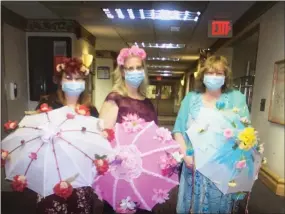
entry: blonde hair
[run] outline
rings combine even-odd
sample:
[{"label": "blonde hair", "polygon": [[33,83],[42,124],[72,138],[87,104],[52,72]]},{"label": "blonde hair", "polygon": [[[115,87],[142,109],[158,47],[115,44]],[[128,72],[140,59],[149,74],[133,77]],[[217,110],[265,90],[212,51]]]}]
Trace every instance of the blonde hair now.
[{"label": "blonde hair", "polygon": [[206,88],[203,82],[205,72],[209,71],[210,70],[217,70],[218,67],[221,63],[224,69],[225,77],[225,83],[221,88],[223,93],[231,91],[233,89],[232,84],[232,72],[226,57],[222,56],[210,56],[207,60],[198,67],[198,73],[195,79],[195,87],[196,91],[203,93],[206,91]]},{"label": "blonde hair", "polygon": [[[128,96],[128,92],[125,83],[124,78],[122,74],[124,72],[123,67],[123,66],[118,65],[114,71],[113,73],[114,83],[112,90],[114,92],[116,92],[123,96]],[[146,64],[143,60],[143,66],[145,74],[145,77],[138,89],[139,94],[143,96],[144,97],[146,97],[146,92],[149,81],[148,78],[148,74]]]}]

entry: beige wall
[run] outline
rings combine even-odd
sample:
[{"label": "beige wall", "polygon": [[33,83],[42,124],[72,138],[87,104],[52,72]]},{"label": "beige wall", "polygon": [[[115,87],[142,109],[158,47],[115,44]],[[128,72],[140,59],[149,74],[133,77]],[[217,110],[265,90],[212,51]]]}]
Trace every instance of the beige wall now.
[{"label": "beige wall", "polygon": [[93,101],[95,101],[95,103],[93,103],[96,107],[99,112],[100,110],[102,105],[107,95],[111,92],[113,84],[113,75],[110,76],[112,77],[109,79],[98,79],[97,76],[97,67],[102,66],[106,66],[110,67],[110,70],[111,74],[112,74],[114,68],[113,67],[113,60],[108,58],[97,58],[96,61],[96,76],[94,77],[95,85],[95,89],[93,92]]},{"label": "beige wall", "polygon": [[[24,116],[24,112],[28,107],[27,79],[26,68],[26,51],[25,32],[4,23],[2,27],[3,36],[2,51],[4,71],[0,71],[5,73],[5,75],[3,80],[5,90],[1,91],[1,95],[7,91],[10,82],[15,82],[18,87],[18,96],[15,100],[11,100],[7,92],[6,94],[7,100],[2,100],[2,102],[7,102],[7,113],[6,119],[15,120],[20,120]],[[9,191],[11,190],[9,182],[4,181],[4,171],[2,170],[1,183],[1,189],[5,191]],[[1,124],[5,123],[5,121],[1,121]],[[5,96],[1,96],[1,97],[5,99]]]},{"label": "beige wall", "polygon": [[[252,122],[255,127],[260,132],[260,137],[265,143],[265,155],[268,160],[268,167],[282,178],[284,178],[284,126],[271,123],[268,120],[268,112],[271,93],[272,80],[273,76],[274,62],[280,60],[284,59],[284,15],[284,2],[279,2],[262,16],[260,20],[260,29],[258,49],[256,69],[256,76],[253,96],[252,115]],[[266,98],[266,107],[264,112],[259,112],[260,102],[262,98]]]}]

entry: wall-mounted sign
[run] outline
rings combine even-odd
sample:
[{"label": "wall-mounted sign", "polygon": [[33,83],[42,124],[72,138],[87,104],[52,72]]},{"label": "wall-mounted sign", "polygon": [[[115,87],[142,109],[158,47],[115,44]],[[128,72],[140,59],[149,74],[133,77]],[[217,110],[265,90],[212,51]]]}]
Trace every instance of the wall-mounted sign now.
[{"label": "wall-mounted sign", "polygon": [[210,20],[208,24],[208,37],[213,38],[231,38],[232,36],[232,21],[226,20]]},{"label": "wall-mounted sign", "polygon": [[110,67],[106,66],[101,66],[97,67],[97,79],[110,79]]}]

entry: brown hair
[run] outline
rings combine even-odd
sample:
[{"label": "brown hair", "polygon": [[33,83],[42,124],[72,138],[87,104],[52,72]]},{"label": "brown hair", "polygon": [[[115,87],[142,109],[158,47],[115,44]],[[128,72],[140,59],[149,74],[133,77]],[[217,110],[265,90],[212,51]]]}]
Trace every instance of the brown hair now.
[{"label": "brown hair", "polygon": [[[54,80],[56,84],[57,82],[58,88],[56,94],[56,98],[57,102],[62,103],[60,104],[66,105],[66,101],[64,93],[62,90],[61,83],[62,78],[64,74],[72,75],[73,74],[79,74],[85,81],[86,77],[85,73],[81,71],[82,66],[84,66],[82,60],[79,58],[64,58],[60,68],[54,76]],[[78,104],[83,105],[89,106],[91,105],[91,101],[90,97],[86,88],[85,87],[85,91],[81,93],[78,100]]]},{"label": "brown hair", "polygon": [[203,82],[205,72],[209,71],[210,70],[217,70],[217,68],[221,63],[223,67],[225,75],[225,83],[222,87],[221,89],[223,93],[231,91],[233,89],[232,84],[232,72],[229,66],[227,59],[223,56],[210,56],[203,64],[199,65],[198,73],[195,80],[195,89],[197,92],[204,93],[206,90],[206,88]]}]

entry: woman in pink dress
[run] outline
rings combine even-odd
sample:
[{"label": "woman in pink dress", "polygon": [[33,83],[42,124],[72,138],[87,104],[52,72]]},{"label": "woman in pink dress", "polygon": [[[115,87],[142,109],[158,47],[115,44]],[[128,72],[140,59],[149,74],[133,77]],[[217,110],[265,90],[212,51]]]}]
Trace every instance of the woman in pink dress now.
[{"label": "woman in pink dress", "polygon": [[[154,107],[151,101],[146,98],[146,89],[148,82],[147,72],[145,63],[146,55],[145,51],[135,46],[129,48],[125,48],[121,50],[119,55],[117,61],[118,66],[114,72],[114,85],[112,91],[106,98],[105,102],[104,102],[100,112],[99,117],[104,120],[104,128],[113,128],[115,124],[123,122],[123,117],[129,114],[135,114],[147,122],[153,121],[157,124],[157,115],[155,111]],[[104,213],[108,213],[112,214],[114,212],[110,205],[106,201],[104,204]],[[135,213],[151,213],[151,212],[144,210],[139,210]]]}]

